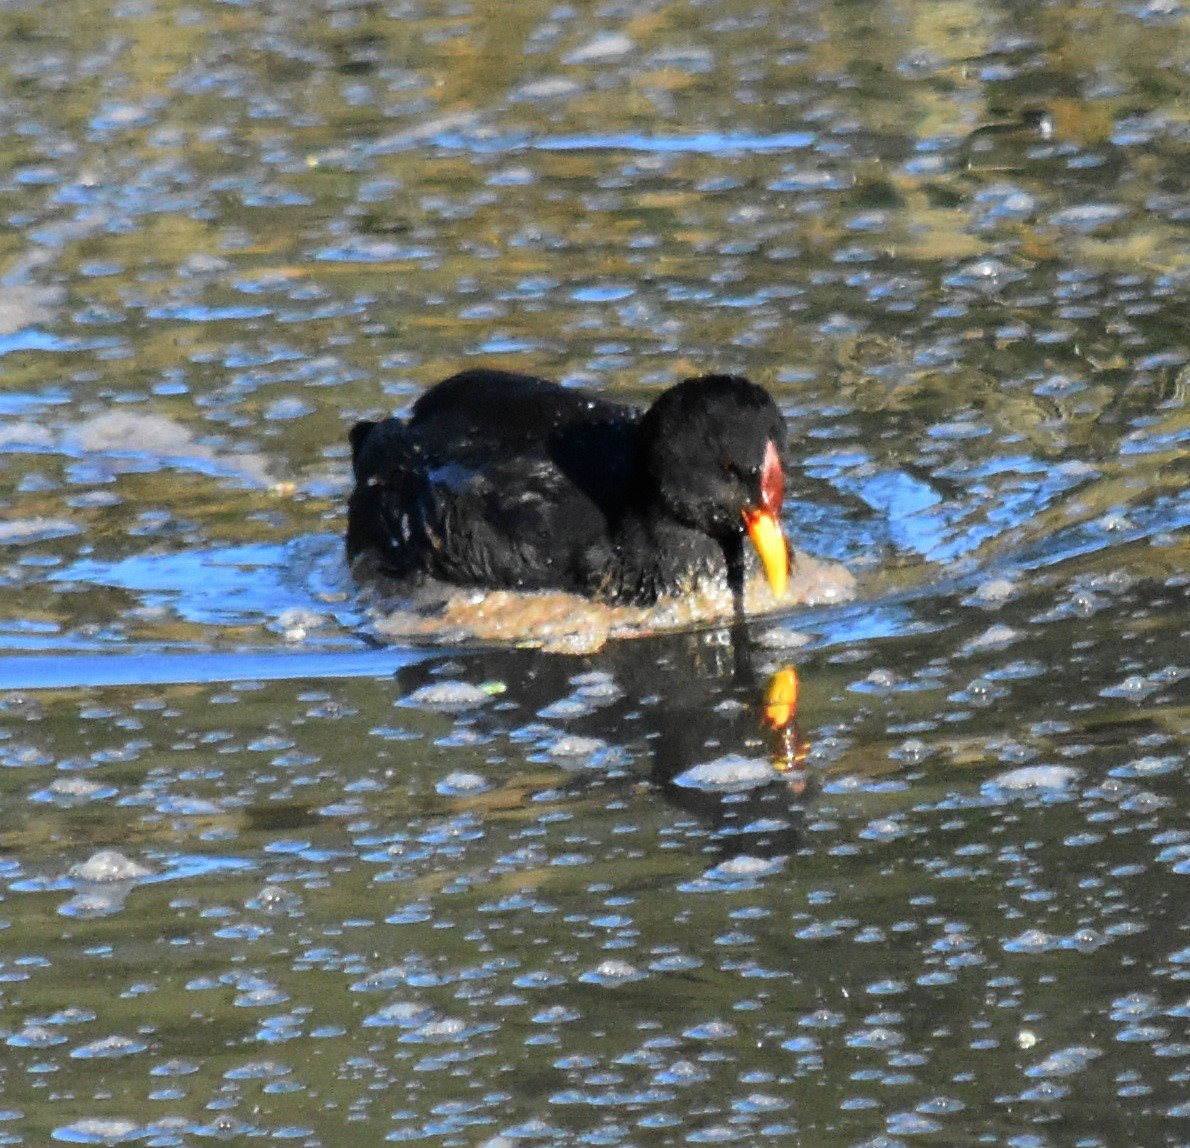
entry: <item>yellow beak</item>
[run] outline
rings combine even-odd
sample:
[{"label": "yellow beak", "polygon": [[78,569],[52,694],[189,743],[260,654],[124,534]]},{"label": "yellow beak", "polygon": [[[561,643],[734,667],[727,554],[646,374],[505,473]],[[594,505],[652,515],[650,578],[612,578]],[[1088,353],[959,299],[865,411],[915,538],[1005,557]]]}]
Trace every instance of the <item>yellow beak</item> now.
[{"label": "yellow beak", "polygon": [[779,599],[784,595],[788,580],[789,560],[787,545],[778,520],[774,514],[764,510],[744,510],[743,514],[746,530],[761,559],[774,598]]}]

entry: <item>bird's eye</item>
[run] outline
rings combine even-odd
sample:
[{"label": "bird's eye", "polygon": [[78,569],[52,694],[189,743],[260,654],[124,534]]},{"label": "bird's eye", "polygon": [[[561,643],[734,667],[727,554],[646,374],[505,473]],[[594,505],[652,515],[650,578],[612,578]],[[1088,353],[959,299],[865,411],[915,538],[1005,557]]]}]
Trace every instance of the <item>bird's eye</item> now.
[{"label": "bird's eye", "polygon": [[760,466],[745,467],[728,460],[721,460],[720,465],[724,474],[734,480],[750,485],[757,483],[762,472]]}]

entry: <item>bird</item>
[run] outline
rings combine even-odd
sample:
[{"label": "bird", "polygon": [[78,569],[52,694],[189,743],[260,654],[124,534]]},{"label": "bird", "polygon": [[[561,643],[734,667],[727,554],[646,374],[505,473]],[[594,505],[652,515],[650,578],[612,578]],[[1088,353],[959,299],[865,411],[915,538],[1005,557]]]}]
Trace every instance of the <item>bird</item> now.
[{"label": "bird", "polygon": [[491,589],[566,591],[608,603],[650,606],[665,598],[693,591],[705,582],[727,584],[741,613],[748,537],[752,541],[776,599],[785,591],[790,556],[780,521],[785,481],[786,426],[778,406],[764,388],[738,375],[712,374],[686,379],[668,388],[644,411],[527,374],[475,367],[432,386],[413,403],[408,419],[360,420],[349,432],[355,486],[349,497],[345,544],[348,562],[370,553],[384,574],[416,582],[428,579]]}]

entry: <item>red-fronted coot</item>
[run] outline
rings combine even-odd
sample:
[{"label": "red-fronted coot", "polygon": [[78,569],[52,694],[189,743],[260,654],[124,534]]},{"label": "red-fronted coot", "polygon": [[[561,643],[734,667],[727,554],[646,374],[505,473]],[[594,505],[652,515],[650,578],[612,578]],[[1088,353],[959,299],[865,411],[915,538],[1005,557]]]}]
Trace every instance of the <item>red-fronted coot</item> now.
[{"label": "red-fronted coot", "polygon": [[788,573],[788,549],[780,527],[786,425],[768,391],[740,376],[712,375],[689,379],[666,390],[644,413],[537,377],[479,368],[454,375],[418,398],[408,420],[361,421],[350,431],[355,487],[348,502],[347,558],[373,551],[383,571],[399,578],[429,577],[478,587],[570,591],[609,602],[644,605],[694,589],[705,578],[742,590],[745,565],[744,536],[752,538],[775,596],[782,596]]}]

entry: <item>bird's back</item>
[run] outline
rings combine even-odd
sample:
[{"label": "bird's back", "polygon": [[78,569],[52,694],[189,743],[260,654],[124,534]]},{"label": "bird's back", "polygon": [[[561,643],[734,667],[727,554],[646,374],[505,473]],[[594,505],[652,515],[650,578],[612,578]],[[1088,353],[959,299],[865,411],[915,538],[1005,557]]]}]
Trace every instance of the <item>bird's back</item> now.
[{"label": "bird's back", "polygon": [[635,414],[626,408],[530,376],[475,369],[456,375],[431,389],[415,403],[408,424],[391,419],[352,436],[358,489],[349,508],[349,551],[352,522],[378,515],[390,545],[380,549],[383,563],[400,576],[419,573],[458,582],[521,588],[563,588],[589,593],[597,590],[601,572],[612,560],[614,524],[622,508],[630,469]]}]

